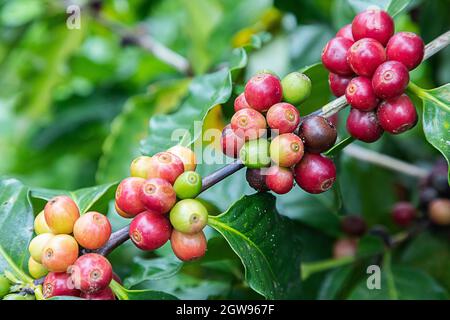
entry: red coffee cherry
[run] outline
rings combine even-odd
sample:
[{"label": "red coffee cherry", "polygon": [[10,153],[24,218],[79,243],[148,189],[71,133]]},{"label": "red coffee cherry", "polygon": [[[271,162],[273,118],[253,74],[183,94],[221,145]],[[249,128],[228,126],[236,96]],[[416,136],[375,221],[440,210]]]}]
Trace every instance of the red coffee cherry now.
[{"label": "red coffee cherry", "polygon": [[411,32],[399,32],[392,36],[389,41],[386,48],[387,59],[400,62],[404,65],[410,70],[412,70],[418,66],[422,62],[424,54],[424,48],[425,48],[423,40],[417,35]]},{"label": "red coffee cherry", "polygon": [[171,184],[167,181],[163,179],[159,178],[153,178],[145,181],[141,188],[140,199],[146,208],[151,211],[162,214],[167,213],[174,205],[176,201],[176,194]]},{"label": "red coffee cherry", "polygon": [[255,169],[247,168],[246,173],[246,179],[249,185],[254,189],[259,192],[262,192],[270,190],[269,189],[266,184],[266,176],[262,173],[262,169]]},{"label": "red coffee cherry", "polygon": [[79,250],[78,244],[74,238],[70,235],[60,234],[61,235],[56,235],[51,239],[47,243],[44,248],[42,255],[41,261],[44,266],[50,271],[55,272],[65,272],[69,266],[73,264],[76,260],[78,258]]},{"label": "red coffee cherry", "polygon": [[336,33],[336,37],[343,37],[348,39],[352,41],[354,41],[353,35],[352,32],[352,25],[350,24],[348,24],[344,26]]},{"label": "red coffee cherry", "polygon": [[397,61],[389,61],[380,65],[375,72],[372,78],[372,85],[375,93],[379,98],[384,99],[388,99],[396,97],[402,94],[405,90],[409,82],[409,73],[407,68],[401,63]]},{"label": "red coffee cherry", "polygon": [[244,93],[247,103],[254,109],[260,112],[265,112],[273,105],[281,101],[282,99],[282,89],[280,80],[275,76],[271,74],[267,73],[261,73],[252,77],[246,84]]},{"label": "red coffee cherry", "polygon": [[348,257],[352,257],[356,256],[358,243],[357,239],[351,238],[344,238],[336,241],[333,247],[333,256],[336,260],[337,259]]},{"label": "red coffee cherry", "polygon": [[384,101],[380,105],[377,111],[377,116],[380,124],[384,130],[393,134],[399,134],[404,132],[412,128],[416,125],[418,119],[416,109],[413,104],[409,97],[405,94],[401,95],[401,96]]},{"label": "red coffee cherry", "polygon": [[145,211],[144,205],[140,199],[140,193],[145,180],[144,178],[136,177],[130,177],[121,181],[116,191],[115,198],[117,210],[120,215],[126,217],[131,217],[135,216],[141,212]]},{"label": "red coffee cherry", "polygon": [[337,131],[334,125],[327,119],[323,117],[319,116],[309,116],[304,119],[301,124],[299,128],[299,135],[303,142],[304,143],[305,151],[311,153],[321,153],[326,151],[331,148],[334,144],[337,138]]},{"label": "red coffee cherry", "polygon": [[150,251],[158,248],[164,245],[169,240],[172,230],[169,220],[164,216],[154,212],[147,211],[140,214],[133,219],[130,225],[129,235],[135,245],[142,250]]},{"label": "red coffee cherry", "polygon": [[352,23],[352,32],[354,40],[357,41],[363,38],[371,38],[376,40],[384,46],[386,45],[391,37],[394,33],[394,22],[391,16],[387,12],[377,9],[370,9],[360,13],[356,15]]},{"label": "red coffee cherry", "polygon": [[360,237],[361,236],[366,232],[367,228],[367,226],[364,220],[361,216],[357,215],[346,215],[348,216],[344,216],[341,222],[341,228],[343,232],[350,236]]},{"label": "red coffee cherry", "polygon": [[202,231],[191,235],[182,233],[176,230],[173,230],[170,238],[171,244],[172,249],[174,253],[180,260],[185,261],[190,261],[201,258],[205,255],[207,248],[207,241],[205,236]]},{"label": "red coffee cherry", "polygon": [[72,233],[74,224],[76,220],[80,217],[79,209],[75,202],[68,196],[57,196],[48,201],[49,202],[45,205],[44,212],[45,220],[48,226],[54,234],[68,234]]},{"label": "red coffee cherry", "polygon": [[228,126],[225,126],[222,132],[221,138],[220,140],[222,148],[222,152],[226,155],[233,158],[237,158],[239,154],[240,149],[241,149],[245,142],[245,140],[236,135],[232,129],[230,124],[226,125]]},{"label": "red coffee cherry", "polygon": [[79,297],[81,292],[75,288],[73,283],[69,274],[65,272],[50,272],[45,278],[42,287],[43,295],[46,299],[57,296],[68,296]]},{"label": "red coffee cherry", "polygon": [[116,300],[114,293],[110,287],[106,287],[106,288],[100,291],[93,293],[81,293],[81,298],[83,298],[89,300]]},{"label": "red coffee cherry", "polygon": [[384,47],[377,41],[373,39],[368,38],[364,38],[354,43],[348,51],[347,60],[350,66],[355,73],[361,76],[367,77],[371,77],[374,73],[378,66],[379,66],[386,61],[386,55]]},{"label": "red coffee cherry", "polygon": [[450,225],[450,200],[448,199],[440,198],[432,201],[429,206],[428,211],[428,215],[431,221],[437,225],[446,226]]},{"label": "red coffee cherry", "polygon": [[343,76],[349,76],[353,74],[353,71],[347,61],[347,53],[350,48],[353,44],[353,41],[342,37],[335,37],[328,42],[324,48],[321,55],[323,65],[331,72]]},{"label": "red coffee cherry", "polygon": [[71,278],[76,288],[86,293],[96,293],[108,287],[112,279],[112,267],[110,263],[106,258],[99,254],[93,253],[88,253],[79,257],[73,265],[69,267],[68,272],[71,276]]},{"label": "red coffee cherry", "polygon": [[350,81],[353,77],[354,76],[341,76],[337,74],[331,73],[329,73],[329,77],[328,81],[330,89],[332,92],[334,96],[339,97],[345,94],[345,91]]},{"label": "red coffee cherry", "polygon": [[184,164],[181,159],[177,156],[169,152],[161,152],[156,154],[152,157],[150,162],[148,174],[148,178],[160,178],[166,180],[170,183],[173,184],[178,176],[184,172]]},{"label": "red coffee cherry", "polygon": [[122,210],[118,207],[117,202],[115,202],[115,210],[118,214],[124,218],[132,218],[133,216],[134,215],[130,215]]},{"label": "red coffee cherry", "polygon": [[318,154],[314,154],[306,153],[300,162],[295,166],[294,170],[295,180],[300,187],[307,192],[314,194],[322,193],[330,189],[336,179],[336,169],[333,161],[326,157]]},{"label": "red coffee cherry", "polygon": [[266,184],[269,189],[278,194],[284,194],[289,192],[293,187],[294,178],[293,173],[291,169],[277,166],[271,166],[266,173]]},{"label": "red coffee cherry", "polygon": [[235,112],[239,111],[239,110],[247,108],[251,108],[249,104],[247,102],[245,98],[245,96],[244,92],[237,96],[237,97],[234,102],[234,108]]},{"label": "red coffee cherry", "polygon": [[287,133],[291,133],[295,131],[300,121],[300,117],[298,109],[291,104],[282,102],[274,105],[269,109],[266,116],[268,125],[271,129],[278,130],[279,134]]},{"label": "red coffee cherry", "polygon": [[87,249],[97,249],[101,247],[108,241],[111,234],[111,225],[107,217],[97,212],[88,212],[82,216],[77,220],[75,224],[73,233],[75,238],[79,244],[83,247]]},{"label": "red coffee cherry", "polygon": [[358,109],[362,111],[370,111],[374,109],[378,106],[379,100],[373,91],[371,79],[364,77],[357,77],[352,79],[347,87],[346,92],[346,98],[348,103],[354,108]]},{"label": "red coffee cherry", "polygon": [[283,167],[290,167],[298,163],[301,159],[304,153],[303,143],[300,138],[296,135],[292,133],[286,133],[278,136],[274,138],[270,144],[270,157],[272,161],[279,165]]},{"label": "red coffee cherry", "polygon": [[402,227],[406,227],[410,225],[417,216],[418,213],[416,209],[411,203],[407,202],[399,202],[394,205],[394,206],[391,211],[391,215],[394,222],[398,225]]},{"label": "red coffee cherry", "polygon": [[253,109],[246,108],[238,111],[233,116],[231,120],[231,127],[236,135],[241,138],[246,140],[253,140],[258,138],[262,136],[266,133],[266,126],[267,126],[265,117],[257,111]]},{"label": "red coffee cherry", "polygon": [[367,112],[361,111],[357,109],[351,109],[346,124],[347,131],[355,138],[364,142],[369,143],[374,142],[380,138],[383,133],[383,129],[379,123],[375,112],[371,111]]}]

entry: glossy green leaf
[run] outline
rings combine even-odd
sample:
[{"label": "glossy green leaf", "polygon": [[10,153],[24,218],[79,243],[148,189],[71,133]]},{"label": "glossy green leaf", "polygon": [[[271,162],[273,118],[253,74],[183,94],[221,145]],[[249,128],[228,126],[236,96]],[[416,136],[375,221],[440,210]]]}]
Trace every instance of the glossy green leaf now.
[{"label": "glossy green leaf", "polygon": [[[441,152],[446,159],[449,164],[450,162],[450,84],[445,85],[431,90],[426,90],[419,88],[414,84],[410,84],[413,90],[423,101],[423,128],[426,138],[435,148]],[[449,172],[449,184],[450,182],[450,170]]]},{"label": "glossy green leaf", "polygon": [[29,197],[29,189],[19,181],[14,179],[4,179],[0,181],[0,273],[6,269],[13,271],[16,277],[21,277],[20,270],[26,265],[28,256],[28,245],[33,233],[33,223],[34,219],[33,212]]},{"label": "glossy green leaf", "polygon": [[233,64],[218,71],[204,75],[195,77],[190,84],[189,91],[185,100],[180,106],[176,112],[168,115],[156,115],[150,119],[149,130],[149,136],[141,142],[141,153],[148,155],[152,155],[156,153],[167,149],[173,145],[178,144],[189,146],[200,137],[203,121],[211,109],[218,104],[224,103],[230,98],[232,91],[232,71],[241,68],[246,65],[247,55],[243,49],[239,49],[235,51],[237,58],[232,59]]},{"label": "glossy green leaf", "polygon": [[178,300],[175,296],[164,292],[146,289],[138,290],[131,290],[127,289],[114,280],[111,280],[110,287],[113,291],[116,296],[119,300]]},{"label": "glossy green leaf", "polygon": [[299,296],[300,288],[300,262],[301,240],[295,229],[295,224],[289,219],[278,214],[275,207],[275,197],[266,193],[259,193],[251,196],[245,196],[230,207],[227,211],[220,215],[209,219],[209,225],[222,234],[239,257],[244,265],[247,282],[252,289],[269,299],[295,298]]},{"label": "glossy green leaf", "polygon": [[104,213],[108,212],[108,204],[111,199],[114,199],[115,190],[117,186],[117,183],[112,183],[81,189],[74,191],[69,191],[45,189],[32,189],[31,193],[31,197],[42,201],[47,201],[56,196],[61,195],[66,195],[72,198],[77,204],[81,213],[83,214],[89,211],[96,211]]},{"label": "glossy green leaf", "polygon": [[145,281],[153,281],[160,280],[172,277],[179,272],[183,264],[180,260],[173,257],[169,257],[150,259],[145,259],[138,257],[136,257],[133,262],[133,264],[131,272],[131,276],[126,278],[124,282],[126,287],[132,287],[137,285]]},{"label": "glossy green leaf", "polygon": [[[381,268],[381,289],[368,289],[367,284],[367,278],[361,281],[350,294],[349,299],[366,300],[384,300],[388,299],[413,300],[448,299],[448,294],[433,278],[418,269],[400,266],[392,266],[392,272],[388,272],[385,267]],[[390,279],[393,280],[391,284],[389,283]]]},{"label": "glossy green leaf", "polygon": [[148,128],[148,120],[155,114],[162,114],[172,111],[179,104],[180,100],[186,92],[189,83],[189,79],[180,79],[182,80],[166,81],[151,86],[148,93],[132,97],[126,103],[122,112],[114,120],[111,126],[111,131],[103,145],[103,152],[99,162],[99,167],[97,173],[96,178],[99,183],[105,183],[119,180],[125,178],[129,173],[129,167],[131,162],[135,157],[139,156],[140,140],[146,136]]}]

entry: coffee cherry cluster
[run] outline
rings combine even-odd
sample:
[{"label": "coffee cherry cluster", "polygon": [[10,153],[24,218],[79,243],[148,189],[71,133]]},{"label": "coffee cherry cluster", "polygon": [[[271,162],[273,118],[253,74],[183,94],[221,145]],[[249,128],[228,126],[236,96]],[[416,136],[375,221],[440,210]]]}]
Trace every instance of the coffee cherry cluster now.
[{"label": "coffee cherry cluster", "polygon": [[247,168],[246,178],[250,186],[258,191],[266,191],[270,190],[278,194],[285,194],[293,188],[294,179],[302,189],[310,193],[320,193],[330,189],[336,178],[336,171],[333,161],[320,154],[331,148],[335,143],[337,136],[335,127],[328,119],[318,116],[312,116],[300,119],[299,111],[295,106],[307,99],[311,91],[311,81],[307,76],[298,72],[290,73],[281,80],[275,75],[264,71],[254,76],[246,83],[244,92],[237,97],[234,102],[234,114],[231,120],[231,124],[226,126],[222,131],[221,142],[223,153],[230,157],[239,158]]},{"label": "coffee cherry cluster", "polygon": [[129,235],[134,244],[141,250],[150,251],[158,249],[166,243],[169,239],[174,253],[180,260],[187,261],[199,258],[205,255],[207,243],[203,230],[208,220],[208,212],[204,205],[194,198],[200,193],[202,186],[201,176],[196,172],[196,157],[191,149],[180,146],[174,146],[166,151],[158,153],[152,156],[141,156],[133,160],[130,167],[131,176],[121,181],[116,191],[115,202],[116,211],[123,217],[132,219],[129,230]]},{"label": "coffee cherry cluster", "polygon": [[338,97],[344,95],[352,108],[347,119],[347,131],[355,138],[368,143],[374,142],[380,138],[384,131],[394,134],[400,134],[414,127],[417,122],[417,112],[410,98],[404,93],[409,81],[409,71],[417,67],[422,61],[424,54],[424,43],[418,35],[410,32],[401,32],[394,34],[394,22],[391,16],[383,10],[370,9],[358,14],[351,24],[345,26],[339,30],[335,37],[328,42],[322,53],[322,63],[330,71],[329,78],[329,86],[334,95]]},{"label": "coffee cherry cluster", "polygon": [[52,198],[45,206],[44,210],[37,215],[34,222],[34,230],[36,235],[29,244],[30,257],[28,263],[29,274],[36,279],[45,276],[43,287],[43,294],[45,298],[57,296],[74,296],[89,299],[115,299],[114,295],[109,287],[113,274],[112,267],[108,260],[100,254],[92,253],[79,256],[81,249],[95,250],[106,244],[111,234],[111,224],[106,216],[97,212],[87,212],[81,216],[78,206],[70,197],[63,195]]}]

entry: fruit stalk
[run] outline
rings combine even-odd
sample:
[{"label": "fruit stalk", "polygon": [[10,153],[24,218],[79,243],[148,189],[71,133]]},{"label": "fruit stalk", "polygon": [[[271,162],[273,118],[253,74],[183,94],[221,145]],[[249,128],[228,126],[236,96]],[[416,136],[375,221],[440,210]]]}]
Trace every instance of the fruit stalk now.
[{"label": "fruit stalk", "polygon": [[[202,183],[202,192],[208,189],[225,178],[238,171],[244,167],[240,160],[237,160],[221,168],[209,175],[203,178]],[[129,239],[128,232],[130,226],[127,226],[113,233],[107,243],[101,248],[96,251],[98,254],[107,255],[117,247]],[[335,99],[318,110],[306,116],[319,115],[325,117],[329,117],[343,109],[347,106],[347,102],[345,96],[341,96],[340,98]],[[450,44],[450,31],[449,31],[430,42],[426,47],[423,61],[429,58]]]}]

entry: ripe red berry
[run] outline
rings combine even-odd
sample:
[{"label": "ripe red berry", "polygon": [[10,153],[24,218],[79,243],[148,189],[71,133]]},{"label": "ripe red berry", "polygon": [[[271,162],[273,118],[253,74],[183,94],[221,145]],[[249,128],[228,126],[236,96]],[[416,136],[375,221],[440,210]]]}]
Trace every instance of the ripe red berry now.
[{"label": "ripe red berry", "polygon": [[341,76],[337,74],[331,73],[329,73],[329,77],[328,81],[330,89],[332,92],[334,96],[339,97],[345,94],[345,91],[350,81],[353,77],[354,76]]},{"label": "ripe red berry", "polygon": [[380,124],[384,130],[393,134],[399,134],[408,130],[415,126],[417,122],[417,114],[416,109],[413,104],[409,97],[405,94],[401,95],[401,96],[384,101],[380,105],[377,111],[377,116]]},{"label": "ripe red berry", "polygon": [[346,124],[347,131],[355,138],[364,142],[369,143],[373,142],[379,139],[383,133],[383,129],[379,123],[375,112],[371,111],[367,112],[361,111],[357,109],[351,109]]},{"label": "ripe red berry", "polygon": [[168,212],[174,205],[176,201],[176,194],[171,184],[167,181],[163,179],[159,178],[152,178],[145,181],[141,188],[140,199],[144,205],[148,210],[163,214]]},{"label": "ripe red berry", "polygon": [[253,109],[248,108],[237,111],[233,116],[231,120],[231,127],[236,135],[241,138],[247,140],[253,140],[258,138],[262,136],[266,133],[266,126],[267,126],[265,117],[260,113]]},{"label": "ripe red berry", "polygon": [[336,169],[332,160],[321,155],[306,153],[300,162],[295,166],[294,171],[295,179],[298,185],[304,190],[312,194],[316,194],[324,192],[330,189],[336,179]]},{"label": "ripe red berry", "polygon": [[388,99],[396,97],[402,94],[405,90],[409,82],[409,73],[407,68],[401,63],[397,61],[389,61],[380,65],[375,72],[372,78],[372,85],[375,93],[379,98],[384,99]]},{"label": "ripe red berry", "polygon": [[239,110],[247,108],[251,108],[247,102],[245,98],[245,96],[244,92],[237,96],[237,97],[234,101],[234,108],[235,112],[239,111]]},{"label": "ripe red berry", "polygon": [[337,74],[344,76],[349,76],[353,74],[353,71],[347,61],[347,55],[348,51],[354,42],[346,38],[340,37],[335,37],[328,42],[324,48],[321,55],[323,65],[331,72]]},{"label": "ripe red berry", "polygon": [[348,52],[347,59],[350,66],[355,73],[361,76],[368,77],[372,76],[379,65],[386,61],[386,55],[384,47],[377,41],[373,39],[368,38],[364,38],[354,43],[351,47]]},{"label": "ripe red berry", "polygon": [[336,241],[333,247],[333,256],[336,260],[337,259],[348,257],[353,257],[356,255],[358,242],[357,239],[351,238],[344,238]]},{"label": "ripe red berry", "polygon": [[346,215],[348,216],[344,216],[341,222],[341,228],[343,232],[350,236],[354,236],[358,237],[363,235],[366,231],[367,230],[367,226],[364,220],[361,216],[357,215]]},{"label": "ripe red berry", "polygon": [[197,259],[203,257],[206,252],[207,246],[207,241],[205,236],[202,231],[191,235],[182,233],[176,230],[173,230],[170,240],[171,240],[171,246],[174,253],[180,260],[185,261],[189,261]]},{"label": "ripe red berry", "polygon": [[269,190],[266,184],[266,176],[263,174],[261,169],[255,169],[247,168],[246,175],[246,179],[249,185],[254,189],[259,192],[263,192]]},{"label": "ripe red berry", "polygon": [[169,152],[161,152],[156,154],[152,157],[149,165],[148,178],[159,178],[167,180],[169,183],[173,184],[178,176],[184,172],[184,164],[182,160],[177,156]]},{"label": "ripe red berry", "polygon": [[149,251],[157,249],[166,243],[170,237],[172,229],[169,221],[165,216],[149,211],[147,211],[140,214],[133,219],[130,225],[129,235],[134,244],[140,249]]},{"label": "ripe red berry", "polygon": [[303,157],[304,151],[303,143],[300,138],[296,135],[292,133],[286,133],[278,136],[273,139],[270,145],[270,156],[271,160],[280,166],[285,167],[290,167],[298,163],[301,159]]},{"label": "ripe red berry", "polygon": [[348,24],[344,26],[336,33],[336,37],[343,37],[348,39],[352,41],[354,41],[353,35],[352,32],[352,25],[350,24]]},{"label": "ripe red berry", "polygon": [[271,129],[278,130],[278,134],[289,133],[294,132],[298,125],[300,121],[300,117],[298,109],[291,104],[282,102],[274,105],[269,109],[266,116],[268,125]]},{"label": "ripe red berry", "polygon": [[309,116],[304,119],[301,124],[299,130],[299,135],[303,142],[306,152],[315,153],[320,153],[324,152],[329,149],[333,146],[337,138],[337,132],[335,126],[327,119],[323,117],[319,116]]},{"label": "ripe red berry", "polygon": [[73,283],[69,274],[65,272],[50,272],[45,278],[42,286],[43,294],[44,298],[48,299],[49,298],[57,296],[68,296],[79,297],[81,292],[75,288]]},{"label": "ripe red berry", "polygon": [[271,166],[266,173],[266,184],[269,189],[278,194],[283,194],[287,193],[291,190],[293,186],[294,178],[293,173],[291,169],[277,166]]},{"label": "ripe red berry", "polygon": [[409,226],[412,222],[417,216],[417,211],[416,209],[411,203],[407,202],[397,202],[392,209],[391,214],[393,220],[396,224],[400,226],[405,227]]},{"label": "ripe red berry", "polygon": [[377,9],[370,9],[360,13],[356,15],[352,23],[352,32],[354,40],[357,41],[363,38],[371,38],[376,40],[385,46],[391,37],[394,33],[394,22],[391,16],[387,12]]},{"label": "ripe red berry", "polygon": [[72,233],[74,224],[76,220],[80,217],[79,209],[75,202],[68,196],[58,196],[51,199],[46,205],[44,209],[44,214],[46,223],[54,234],[68,234]]},{"label": "ripe red berry", "polygon": [[410,70],[412,70],[418,66],[421,62],[423,58],[424,54],[424,43],[422,39],[417,35],[411,32],[399,32],[392,36],[389,41],[386,48],[386,52],[388,60],[392,60],[400,62],[406,66]]},{"label": "ripe red berry", "polygon": [[110,287],[106,287],[106,288],[100,291],[93,293],[81,293],[81,298],[89,300],[114,300],[116,299],[114,293]]},{"label": "ripe red berry", "polygon": [[82,216],[77,220],[75,224],[73,233],[75,238],[79,244],[83,247],[87,249],[97,249],[103,246],[108,240],[111,234],[111,225],[107,217],[97,212],[88,212]]},{"label": "ripe red berry", "polygon": [[79,250],[78,244],[74,238],[70,235],[60,234],[61,235],[56,235],[51,239],[47,243],[43,251],[41,260],[44,267],[53,272],[65,272],[69,266],[73,264],[76,260],[78,258]]},{"label": "ripe red berry", "polygon": [[226,125],[228,126],[225,126],[222,132],[221,138],[220,140],[222,148],[222,152],[226,155],[233,158],[237,158],[239,154],[240,149],[241,149],[245,142],[245,140],[236,135],[232,129],[230,124]]},{"label": "ripe red berry", "polygon": [[112,267],[110,263],[106,258],[99,254],[93,253],[88,253],[79,257],[73,265],[69,267],[68,272],[71,276],[71,278],[76,288],[86,293],[95,293],[107,288],[112,279]]},{"label": "ripe red berry", "polygon": [[370,111],[374,109],[378,106],[379,100],[373,91],[371,79],[364,77],[354,77],[350,82],[346,90],[346,98],[348,103],[354,108],[358,109],[362,111]]},{"label": "ripe red berry", "polygon": [[450,225],[450,199],[439,198],[434,200],[430,203],[428,210],[428,213],[430,220],[434,223],[438,225],[446,226]]},{"label": "ripe red berry", "polygon": [[144,178],[136,177],[130,177],[121,181],[121,182],[117,188],[115,196],[116,205],[118,209],[121,209],[117,212],[123,216],[122,212],[126,214],[129,218],[135,216],[146,209],[140,199],[140,194],[142,186],[146,180]]},{"label": "ripe red berry", "polygon": [[248,104],[254,109],[260,112],[265,112],[273,105],[281,101],[282,97],[282,89],[280,80],[275,76],[271,74],[267,73],[261,73],[252,77],[247,83],[245,87],[245,98]]}]

